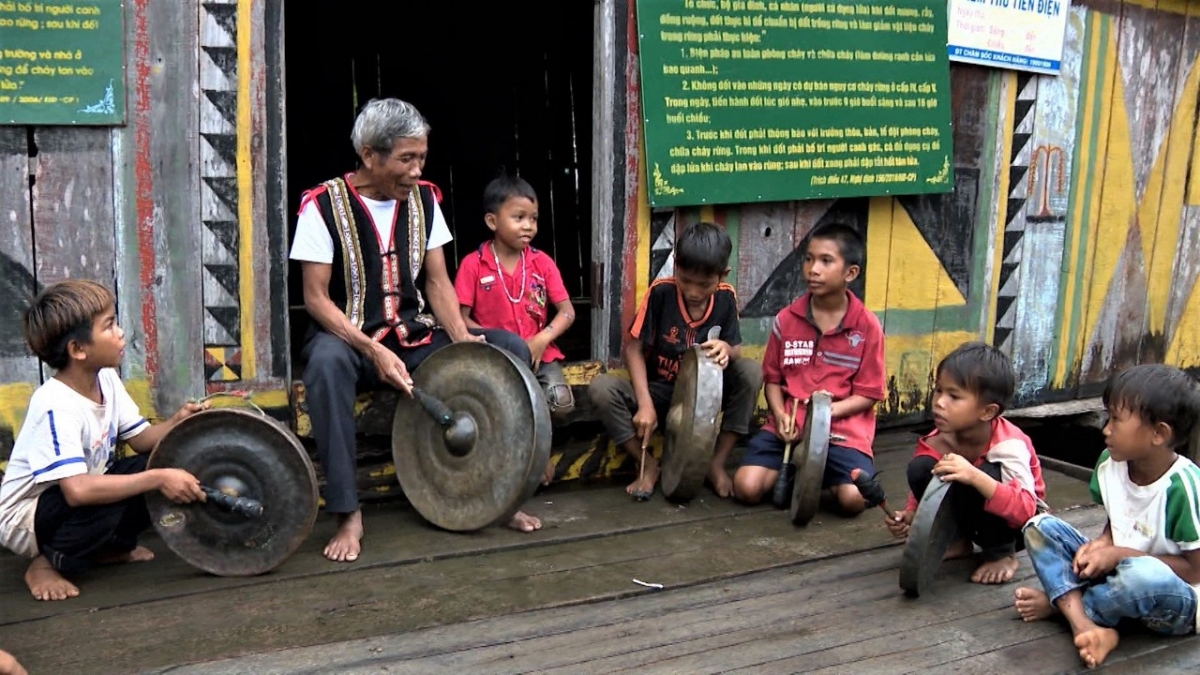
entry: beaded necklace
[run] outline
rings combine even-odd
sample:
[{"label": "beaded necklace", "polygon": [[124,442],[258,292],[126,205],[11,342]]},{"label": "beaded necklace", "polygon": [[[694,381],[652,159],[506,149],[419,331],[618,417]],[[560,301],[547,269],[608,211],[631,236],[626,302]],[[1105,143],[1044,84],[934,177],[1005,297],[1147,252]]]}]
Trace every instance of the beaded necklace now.
[{"label": "beaded necklace", "polygon": [[511,304],[518,304],[521,300],[526,286],[527,272],[525,253],[524,249],[520,252],[521,274],[521,282],[516,297],[511,295],[504,277],[504,271],[499,259],[495,246],[493,241],[491,245],[493,256],[500,282],[507,298]]}]

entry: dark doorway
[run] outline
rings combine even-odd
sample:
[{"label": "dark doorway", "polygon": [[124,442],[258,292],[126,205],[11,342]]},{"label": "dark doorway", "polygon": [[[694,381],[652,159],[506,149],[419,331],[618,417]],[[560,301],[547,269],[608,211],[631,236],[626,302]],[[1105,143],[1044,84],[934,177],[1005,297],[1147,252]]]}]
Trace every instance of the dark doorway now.
[{"label": "dark doorway", "polygon": [[[348,139],[357,110],[373,97],[397,97],[415,104],[432,126],[425,177],[443,190],[443,209],[456,239],[445,251],[453,273],[462,257],[490,238],[482,214],[482,188],[502,167],[527,179],[539,194],[540,227],[534,245],[554,257],[577,309],[575,325],[559,343],[571,360],[587,358],[590,352],[591,154],[594,3],[556,0],[515,3],[400,2],[375,0],[340,5],[329,11],[288,11],[285,16],[287,167],[290,231],[302,191],[354,168],[355,156]],[[293,353],[298,355],[309,319],[302,306],[299,270],[293,266],[289,284]]]}]

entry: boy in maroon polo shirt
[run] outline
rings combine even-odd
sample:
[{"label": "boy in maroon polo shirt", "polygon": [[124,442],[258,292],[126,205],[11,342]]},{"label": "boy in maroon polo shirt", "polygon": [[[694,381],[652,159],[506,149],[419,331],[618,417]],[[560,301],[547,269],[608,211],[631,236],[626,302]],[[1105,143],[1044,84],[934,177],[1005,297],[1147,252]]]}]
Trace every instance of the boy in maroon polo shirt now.
[{"label": "boy in maroon polo shirt", "polygon": [[[545,391],[552,415],[561,419],[574,409],[574,399],[559,363],[566,357],[553,342],[573,324],[574,309],[555,262],[546,254],[529,245],[537,233],[538,205],[536,193],[528,183],[519,177],[501,176],[491,181],[484,190],[485,222],[496,236],[462,260],[455,279],[455,286],[463,317],[468,328],[503,329],[516,334],[526,341],[531,353],[531,365]],[[554,318],[550,320],[550,307],[554,308]]]},{"label": "boy in maroon polo shirt", "polygon": [[[781,467],[785,442],[797,439],[804,422],[805,406],[813,392],[826,391],[833,397],[831,435],[839,440],[829,446],[823,488],[830,490],[841,512],[854,516],[870,506],[854,483],[850,473],[857,468],[873,478],[874,405],[885,397],[884,336],[879,321],[847,287],[862,270],[865,246],[857,230],[845,224],[832,223],[818,227],[808,238],[803,265],[807,291],[776,315],[761,367],[770,416],[760,432],[750,440],[734,479],[735,496],[743,502],[754,504],[771,491]],[[788,423],[794,411],[796,421]]]},{"label": "boy in maroon polo shirt", "polygon": [[747,434],[760,383],[760,369],[753,360],[739,358],[741,340],[737,301],[733,287],[721,280],[728,274],[732,243],[726,231],[714,224],[702,222],[687,226],[674,247],[674,276],[656,280],[646,292],[630,331],[623,355],[630,380],[606,374],[599,375],[589,384],[588,396],[601,415],[609,437],[636,462],[644,462],[638,479],[625,488],[636,500],[643,501],[652,496],[659,473],[659,464],[652,455],[642,452],[643,444],[666,415],[673,395],[678,368],[685,352],[698,344],[723,371],[722,425],[714,449],[707,480],[716,494],[723,498],[731,496],[733,489],[725,464],[736,441]]}]

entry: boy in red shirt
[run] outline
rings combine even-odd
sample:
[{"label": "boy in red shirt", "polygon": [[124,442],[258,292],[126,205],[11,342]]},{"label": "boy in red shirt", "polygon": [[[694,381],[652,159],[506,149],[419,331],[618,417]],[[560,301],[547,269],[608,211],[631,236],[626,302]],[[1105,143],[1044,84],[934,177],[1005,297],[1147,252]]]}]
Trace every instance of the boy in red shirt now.
[{"label": "boy in red shirt", "polygon": [[974,543],[982,548],[982,562],[970,579],[977,584],[1003,584],[1012,579],[1019,565],[1015,553],[1024,548],[1021,527],[1044,506],[1045,489],[1039,461],[1029,437],[1000,415],[1014,390],[1015,375],[1009,357],[994,347],[977,341],[960,345],[937,365],[932,407],[935,430],[918,440],[916,451],[906,470],[910,490],[905,509],[884,520],[897,538],[906,538],[920,499],[933,478],[955,482],[946,498],[952,499],[960,539],[950,549],[945,558],[972,556]]},{"label": "boy in red shirt", "polygon": [[659,473],[658,460],[641,450],[660,421],[665,421],[679,367],[685,352],[698,344],[723,372],[722,421],[707,479],[715,493],[722,498],[732,495],[732,483],[724,466],[735,443],[748,432],[760,384],[759,368],[753,360],[740,358],[741,337],[736,295],[732,286],[721,281],[728,274],[732,243],[725,229],[709,222],[692,223],[680,235],[674,249],[674,276],[656,280],[646,292],[632,326],[623,352],[630,380],[606,374],[595,377],[587,389],[590,400],[602,416],[609,437],[636,462],[644,462],[638,479],[625,490],[640,502],[652,496]]},{"label": "boy in red shirt", "polygon": [[[455,286],[463,317],[468,328],[503,329],[516,334],[526,341],[531,353],[531,365],[545,391],[552,415],[561,420],[574,409],[574,399],[559,363],[566,357],[553,342],[573,324],[574,310],[556,264],[549,256],[529,245],[537,233],[538,205],[536,193],[528,183],[519,177],[503,176],[491,181],[484,190],[485,222],[496,236],[461,261],[455,280]],[[551,476],[552,466],[547,468],[546,483]],[[552,321],[549,310],[552,305],[555,311]]]},{"label": "boy in red shirt", "polygon": [[852,479],[851,472],[857,468],[873,478],[874,405],[885,397],[883,331],[878,320],[847,287],[861,273],[865,247],[861,235],[850,225],[831,223],[816,228],[807,239],[803,268],[808,290],[776,316],[761,367],[770,416],[760,432],[750,440],[734,479],[734,492],[739,500],[755,505],[771,490],[782,465],[784,443],[799,438],[808,399],[815,391],[829,392],[833,399],[831,433],[838,441],[830,444],[822,487],[830,491],[840,511],[855,516],[869,506]]}]

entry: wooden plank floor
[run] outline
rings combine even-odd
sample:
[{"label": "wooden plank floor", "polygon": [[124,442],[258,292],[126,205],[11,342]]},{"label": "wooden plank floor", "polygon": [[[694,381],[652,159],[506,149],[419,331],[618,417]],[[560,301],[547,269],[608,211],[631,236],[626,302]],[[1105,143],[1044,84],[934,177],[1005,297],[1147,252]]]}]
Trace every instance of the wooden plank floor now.
[{"label": "wooden plank floor", "polygon": [[[466,535],[433,530],[402,503],[369,508],[364,554],[356,564],[327,563],[318,553],[333,527],[324,517],[300,551],[272,574],[249,579],[224,579],[201,574],[168,552],[154,536],[147,542],[160,556],[150,563],[103,568],[81,582],[82,596],[62,603],[40,603],[30,598],[20,578],[26,561],[0,555],[0,647],[14,651],[31,673],[111,673],[168,672],[188,664],[393,635],[424,641],[415,631],[498,618],[497,630],[532,611],[553,608],[582,613],[607,612],[628,621],[640,616],[623,614],[636,602],[654,602],[717,582],[708,592],[721,599],[733,592],[734,579],[765,570],[778,570],[774,583],[796,585],[779,607],[806,606],[821,597],[845,597],[865,604],[896,595],[895,563],[900,553],[874,513],[850,520],[821,513],[808,528],[796,529],[772,507],[745,507],[705,495],[683,507],[668,504],[659,495],[647,504],[632,503],[619,485],[554,486],[530,502],[528,510],[542,517],[547,527],[533,536],[496,528]],[[686,625],[650,606],[639,629],[612,627],[608,642],[624,644],[633,636],[653,642],[663,630],[696,630],[698,645],[719,639],[746,642],[745,650],[762,649],[763,626],[785,632],[798,623],[778,623],[750,599],[767,593],[745,591],[745,605],[699,610]],[[915,438],[910,434],[894,434],[881,439],[877,461],[885,488],[897,503],[903,498],[903,470]],[[1060,510],[1088,502],[1086,484],[1051,471],[1046,477],[1050,504]],[[677,654],[685,673],[704,652],[692,646]],[[668,592],[651,591],[631,583],[633,578],[666,584]],[[806,562],[831,566],[814,586]],[[898,630],[906,619],[893,617],[878,630]],[[562,646],[565,655],[580,653],[580,644]],[[861,619],[869,624],[886,618],[869,612]],[[224,672],[261,672],[235,666]],[[728,619],[742,622],[742,628],[729,629]],[[850,581],[861,578],[869,583],[861,588]],[[648,642],[642,650],[663,648]],[[847,576],[842,568],[860,570]]]},{"label": "wooden plank floor", "polygon": [[[916,600],[904,598],[897,585],[900,549],[892,547],[865,551],[720,582],[600,603],[537,611],[422,630],[401,635],[261,655],[249,658],[159,671],[176,675],[254,673],[322,673],[412,675],[467,672],[476,675],[551,675],[708,673],[753,674],[812,673],[1057,673],[1085,671],[1071,645],[1069,632],[1060,622],[1023,623],[1012,610],[1012,591],[1017,584],[989,588],[964,582],[972,567],[966,561],[947,565],[937,594]],[[1109,670],[1116,672],[1184,672],[1200,665],[1200,644],[1195,637],[1169,640],[1133,635],[1111,656]],[[1092,535],[1101,530],[1104,514],[1098,507],[1068,511],[1067,518]],[[1037,584],[1024,558],[1018,582]]]}]

